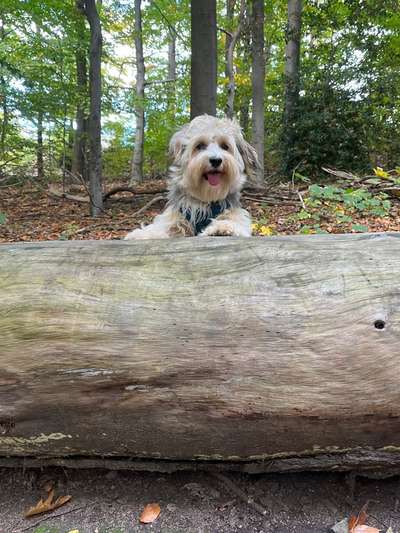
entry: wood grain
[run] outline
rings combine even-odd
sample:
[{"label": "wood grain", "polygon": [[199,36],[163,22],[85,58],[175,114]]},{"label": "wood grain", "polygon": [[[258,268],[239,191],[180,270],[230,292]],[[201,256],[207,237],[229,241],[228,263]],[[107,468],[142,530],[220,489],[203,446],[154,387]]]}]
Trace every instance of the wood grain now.
[{"label": "wood grain", "polygon": [[231,238],[201,238],[160,241],[77,241],[0,245],[0,456],[47,458],[92,457],[240,462],[329,457],[346,454],[380,452],[396,464],[400,456],[400,239],[397,233],[237,239]]}]

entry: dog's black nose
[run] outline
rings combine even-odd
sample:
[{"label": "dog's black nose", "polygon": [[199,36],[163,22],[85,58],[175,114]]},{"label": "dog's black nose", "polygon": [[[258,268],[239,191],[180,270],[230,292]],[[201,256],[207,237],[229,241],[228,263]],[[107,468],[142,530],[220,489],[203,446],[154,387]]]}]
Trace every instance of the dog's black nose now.
[{"label": "dog's black nose", "polygon": [[209,160],[212,167],[217,168],[221,165],[222,161],[222,159],[220,158],[210,158]]}]

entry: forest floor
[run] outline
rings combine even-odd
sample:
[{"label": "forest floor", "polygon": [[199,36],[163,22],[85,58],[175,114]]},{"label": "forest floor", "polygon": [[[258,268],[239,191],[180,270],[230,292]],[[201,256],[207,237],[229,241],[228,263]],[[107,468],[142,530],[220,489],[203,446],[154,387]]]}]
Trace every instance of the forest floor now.
[{"label": "forest floor", "polygon": [[[57,468],[48,468],[43,471],[0,469],[0,533],[17,533],[27,531],[35,533],[128,533],[145,530],[166,533],[233,533],[237,532],[312,533],[328,532],[335,523],[359,513],[363,506],[369,501],[367,524],[385,532],[400,533],[400,477],[378,480],[357,478],[354,492],[346,474],[323,474],[309,473],[278,475],[262,475],[226,474],[238,490],[234,491],[210,473],[183,472],[167,475],[148,473],[62,470]],[[102,216],[96,219],[89,217],[89,203],[60,197],[60,188],[43,189],[31,184],[20,187],[0,188],[0,242],[81,239],[121,239],[131,229],[151,220],[165,205],[165,182],[154,180],[135,190],[135,194],[128,193],[112,196]],[[268,193],[244,191],[243,204],[252,214],[255,234],[262,235],[329,232],[338,233],[361,231],[400,231],[400,204],[397,198],[383,208],[380,201],[373,203],[369,197],[364,197],[362,205],[350,195],[346,201],[332,188],[340,185],[330,184],[331,189],[309,195],[308,187],[294,188],[289,185],[277,186]],[[71,501],[49,514],[26,519],[23,513],[43,496],[43,480],[51,480],[57,495],[72,495]],[[159,503],[162,512],[153,524],[141,525],[138,517],[147,503]],[[253,498],[266,513],[261,514],[247,503],[248,498]],[[71,195],[84,196],[84,191],[76,190]],[[348,533],[348,528],[344,527],[336,533]]]},{"label": "forest floor", "polygon": [[[368,503],[366,524],[373,529],[359,529],[365,533],[383,532],[400,533],[400,478],[396,477],[383,480],[357,478],[353,489],[346,474],[305,473],[278,475],[250,475],[231,473],[226,475],[243,497],[237,495],[211,473],[182,472],[173,474],[139,473],[124,471],[80,470],[64,470],[60,468],[48,468],[41,472],[33,470],[0,469],[0,533],[21,533],[27,531],[34,533],[129,533],[148,531],[166,533],[327,533],[334,525],[336,533],[348,533],[348,528],[339,523],[354,516]],[[56,487],[56,495],[70,495],[71,499],[67,504],[46,515],[24,518],[24,513],[44,495],[43,485],[50,483]],[[150,503],[157,503],[162,511],[152,524],[141,524],[139,518],[145,506]],[[258,512],[246,502],[251,497],[266,514]]]},{"label": "forest floor", "polygon": [[[48,189],[28,184],[22,187],[0,187],[0,242],[82,239],[121,239],[127,232],[143,223],[148,223],[164,208],[166,201],[165,181],[148,181],[142,186],[135,189],[135,194],[125,192],[114,195],[106,202],[104,213],[101,217],[94,219],[89,216],[89,203],[62,197],[62,190],[53,186]],[[254,224],[254,234],[268,236],[278,234],[313,233],[342,233],[360,231],[400,231],[400,198],[391,199],[390,209],[372,209],[372,202],[382,204],[382,200],[377,200],[373,197],[359,198],[354,194],[344,199],[333,190],[333,184],[329,185],[326,193],[311,196],[306,188],[294,188],[289,184],[275,186],[270,192],[244,191],[242,199],[243,206],[250,211]],[[84,190],[71,193],[72,197],[85,198]],[[107,184],[109,190],[119,184]]]}]

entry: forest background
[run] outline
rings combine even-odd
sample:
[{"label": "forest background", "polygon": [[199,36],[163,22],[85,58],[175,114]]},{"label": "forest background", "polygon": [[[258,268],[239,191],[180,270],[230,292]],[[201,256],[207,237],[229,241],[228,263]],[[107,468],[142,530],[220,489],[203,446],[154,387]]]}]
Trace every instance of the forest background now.
[{"label": "forest background", "polygon": [[[0,184],[4,187],[34,184],[62,183],[64,191],[77,179],[83,184],[91,182],[90,172],[99,174],[100,194],[113,182],[132,186],[144,180],[165,177],[168,164],[167,149],[170,135],[191,118],[191,90],[203,82],[201,77],[193,78],[193,43],[191,31],[195,11],[216,10],[216,114],[236,117],[249,141],[260,144],[260,107],[256,106],[257,90],[256,69],[261,47],[262,97],[262,184],[269,185],[284,180],[308,185],[306,203],[300,196],[299,219],[314,224],[306,228],[321,227],[312,214],[325,202],[341,202],[343,222],[349,222],[346,207],[355,211],[365,207],[376,216],[388,214],[400,183],[400,12],[398,0],[311,0],[303,3],[299,0],[227,0],[192,2],[185,0],[105,0],[101,2],[77,0],[3,0],[0,9]],[[100,68],[97,118],[101,131],[93,131],[94,68],[96,60]],[[339,169],[339,177],[354,178],[347,189],[331,185],[332,173],[322,169]],[[209,66],[210,56],[200,56],[204,73]],[[8,214],[0,208],[2,222]],[[97,145],[97,162],[92,158]]]}]

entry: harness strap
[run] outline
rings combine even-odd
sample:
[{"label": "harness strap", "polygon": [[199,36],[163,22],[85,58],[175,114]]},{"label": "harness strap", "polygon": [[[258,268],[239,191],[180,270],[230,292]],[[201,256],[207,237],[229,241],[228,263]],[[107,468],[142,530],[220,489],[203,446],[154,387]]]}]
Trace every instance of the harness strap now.
[{"label": "harness strap", "polygon": [[191,211],[180,208],[180,212],[185,218],[192,226],[195,235],[197,235],[203,231],[211,222],[215,218],[220,215],[224,211],[232,206],[226,200],[223,205],[221,202],[211,202],[209,205],[210,209],[210,213],[205,215],[200,219],[196,219],[194,222],[191,218]]}]

